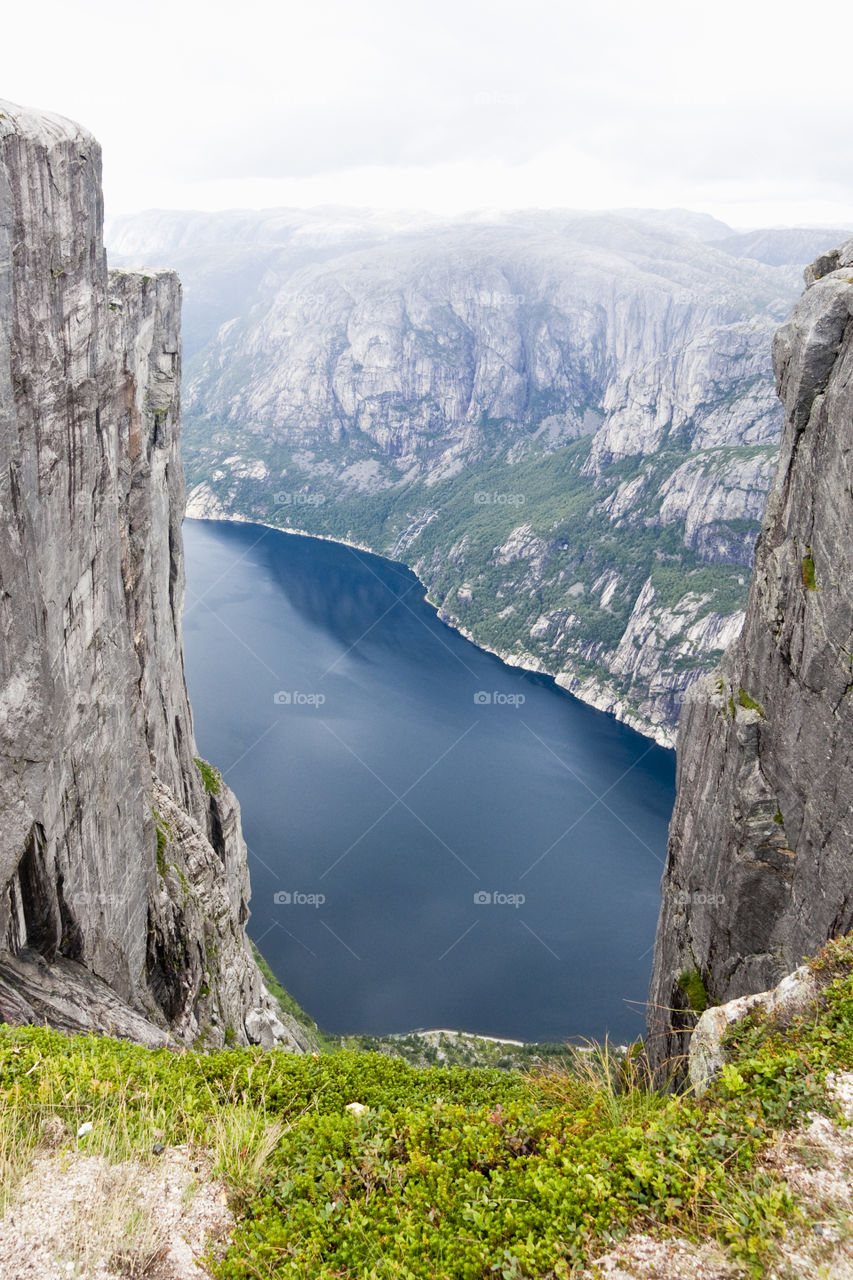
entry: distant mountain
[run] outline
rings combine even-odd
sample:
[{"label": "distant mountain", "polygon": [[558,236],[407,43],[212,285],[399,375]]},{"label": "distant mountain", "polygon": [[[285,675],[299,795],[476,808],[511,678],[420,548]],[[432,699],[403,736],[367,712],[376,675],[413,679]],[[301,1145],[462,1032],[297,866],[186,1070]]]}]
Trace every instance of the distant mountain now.
[{"label": "distant mountain", "polygon": [[804,265],[810,263],[821,253],[847,238],[853,229],[776,228],[729,235],[713,241],[714,246],[736,257],[752,259],[773,266],[792,266],[801,275]]},{"label": "distant mountain", "polygon": [[769,264],[733,251],[738,237],[712,219],[679,211],[591,214],[533,211],[455,221],[325,208],[220,214],[154,213],[116,220],[107,228],[112,261],[175,265],[185,283],[185,453],[193,514],[240,516],[355,541],[414,566],[447,618],[508,659],[553,672],[562,684],[666,742],[672,742],[683,694],[740,629],[752,550],[775,461],[781,421],[770,366],[771,336],[800,289],[789,263]]},{"label": "distant mountain", "polygon": [[707,214],[678,208],[664,210],[635,208],[626,208],[615,211],[622,216],[670,231],[685,238],[708,242],[717,241],[734,233],[726,223]]}]

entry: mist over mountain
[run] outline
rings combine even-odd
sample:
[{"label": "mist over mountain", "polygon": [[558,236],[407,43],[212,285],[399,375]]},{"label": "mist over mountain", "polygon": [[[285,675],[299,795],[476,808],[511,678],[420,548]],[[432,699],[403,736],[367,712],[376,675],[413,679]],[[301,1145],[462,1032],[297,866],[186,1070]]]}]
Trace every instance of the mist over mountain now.
[{"label": "mist over mountain", "polygon": [[720,221],[682,210],[587,213],[536,210],[456,219],[328,208],[216,214],[156,212],[114,220],[107,230],[112,262],[175,263],[185,285],[185,451],[192,514],[248,518],[350,540],[403,560],[418,572],[444,616],[505,658],[549,672],[580,696],[671,744],[685,688],[713,663],[740,627],[752,550],[775,462],[781,419],[770,364],[771,336],[799,293],[800,267],[836,234],[804,230],[735,234]]}]

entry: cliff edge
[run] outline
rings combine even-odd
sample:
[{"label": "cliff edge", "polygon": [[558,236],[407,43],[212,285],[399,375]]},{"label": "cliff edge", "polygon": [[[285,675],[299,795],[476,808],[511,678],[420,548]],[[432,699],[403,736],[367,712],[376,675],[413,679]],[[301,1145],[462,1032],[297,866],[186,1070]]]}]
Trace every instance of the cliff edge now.
[{"label": "cliff edge", "polygon": [[853,927],[853,409],[853,243],[852,239],[806,270],[806,291],[774,342],[776,384],[786,412],[780,459],[760,534],[744,628],[714,673],[702,679],[687,698],[679,732],[677,786],[654,957],[649,1016],[649,1051],[656,1064],[685,1055],[690,1030],[704,1004],[718,1004],[772,987],[827,940]]},{"label": "cliff edge", "polygon": [[282,1013],[265,988],[245,935],[250,886],[238,803],[216,774],[198,769],[182,654],[184,477],[178,450],[180,423],[180,284],[173,272],[108,273],[103,243],[100,147],[88,132],[60,117],[0,103],[0,832],[0,1019],[13,1022],[46,1022],[64,1029],[107,1031],[146,1043],[277,1043],[296,1050],[310,1046],[304,1029]]}]

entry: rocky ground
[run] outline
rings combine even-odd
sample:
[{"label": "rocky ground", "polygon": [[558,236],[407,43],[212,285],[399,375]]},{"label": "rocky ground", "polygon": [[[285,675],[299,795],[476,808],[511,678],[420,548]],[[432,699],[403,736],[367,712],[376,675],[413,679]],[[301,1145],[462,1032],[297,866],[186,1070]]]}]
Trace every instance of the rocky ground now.
[{"label": "rocky ground", "polygon": [[147,1161],[129,1160],[112,1165],[102,1157],[63,1153],[40,1155],[18,1188],[0,1224],[0,1274],[7,1280],[121,1280],[198,1280],[209,1275],[204,1259],[227,1239],[232,1220],[225,1184],[212,1177],[205,1154],[172,1147]]}]

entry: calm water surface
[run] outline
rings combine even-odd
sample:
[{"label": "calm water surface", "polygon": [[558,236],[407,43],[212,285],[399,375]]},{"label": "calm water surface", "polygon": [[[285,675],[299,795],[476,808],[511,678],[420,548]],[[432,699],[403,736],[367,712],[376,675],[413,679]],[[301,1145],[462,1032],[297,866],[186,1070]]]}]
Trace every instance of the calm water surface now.
[{"label": "calm water surface", "polygon": [[200,751],[219,767],[241,801],[253,883],[251,934],[291,993],[329,1032],[382,1034],[422,1027],[456,1027],[509,1038],[556,1040],[576,1036],[629,1038],[641,1033],[668,820],[674,797],[674,755],[560,690],[551,679],[507,667],[440,623],[415,575],[395,563],[339,545],[248,525],[187,520],[184,529],[188,589],[184,622],[187,672]]}]

